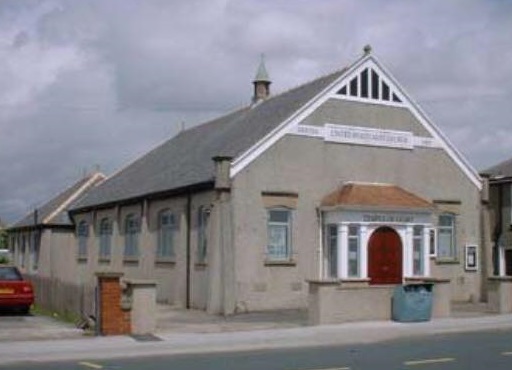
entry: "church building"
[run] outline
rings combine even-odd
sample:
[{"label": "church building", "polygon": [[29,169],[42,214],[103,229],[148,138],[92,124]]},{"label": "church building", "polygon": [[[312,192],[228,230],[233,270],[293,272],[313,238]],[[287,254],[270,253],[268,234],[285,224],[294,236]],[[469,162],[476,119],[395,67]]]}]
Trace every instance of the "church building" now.
[{"label": "church building", "polygon": [[454,301],[479,301],[483,295],[480,219],[482,182],[478,174],[371,51],[367,46],[362,56],[350,65],[280,94],[271,95],[271,80],[262,59],[253,83],[253,98],[250,105],[180,133],[120,170],[92,189],[72,207],[70,215],[76,227],[75,257],[68,263],[76,266],[75,284],[93,285],[97,271],[123,272],[125,277],[157,280],[157,298],[159,302],[221,314],[261,310],[308,307],[309,281],[337,283],[357,283],[360,289],[402,284],[410,280],[434,278],[448,280],[450,299]]}]

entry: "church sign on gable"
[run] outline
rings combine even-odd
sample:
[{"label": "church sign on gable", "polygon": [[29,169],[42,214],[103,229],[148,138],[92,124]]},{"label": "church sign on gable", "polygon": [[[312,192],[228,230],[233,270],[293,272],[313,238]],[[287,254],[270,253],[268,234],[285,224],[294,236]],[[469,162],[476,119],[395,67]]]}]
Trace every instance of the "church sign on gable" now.
[{"label": "church sign on gable", "polygon": [[325,139],[326,141],[357,144],[361,145],[380,146],[408,149],[413,149],[413,136],[411,132],[388,130],[349,126],[325,124]]},{"label": "church sign on gable", "polygon": [[439,143],[433,138],[414,136],[412,132],[393,130],[388,130],[365,127],[333,124],[326,124],[323,126],[301,125],[294,126],[290,133],[302,136],[314,137],[321,138],[328,142],[342,143],[383,147],[387,147],[412,150],[415,146],[424,147],[436,148],[440,147]]}]

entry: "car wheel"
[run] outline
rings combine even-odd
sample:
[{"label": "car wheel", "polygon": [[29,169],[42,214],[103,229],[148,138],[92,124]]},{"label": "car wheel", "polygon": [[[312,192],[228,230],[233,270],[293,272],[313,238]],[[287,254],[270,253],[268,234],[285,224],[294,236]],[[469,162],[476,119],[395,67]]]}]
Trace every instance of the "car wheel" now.
[{"label": "car wheel", "polygon": [[29,314],[31,306],[29,305],[25,306],[22,306],[19,310],[20,313],[24,315],[25,315]]}]

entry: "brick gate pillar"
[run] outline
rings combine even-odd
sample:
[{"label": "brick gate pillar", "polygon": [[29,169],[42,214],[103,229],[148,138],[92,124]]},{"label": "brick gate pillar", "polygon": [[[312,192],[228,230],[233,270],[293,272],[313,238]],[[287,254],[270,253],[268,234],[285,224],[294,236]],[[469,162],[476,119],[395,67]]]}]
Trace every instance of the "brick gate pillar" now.
[{"label": "brick gate pillar", "polygon": [[98,281],[98,300],[99,316],[98,320],[99,326],[99,333],[106,336],[111,335],[125,335],[131,333],[131,320],[129,308],[123,307],[121,303],[122,297],[122,288],[120,280],[124,273],[108,272],[96,273]]}]

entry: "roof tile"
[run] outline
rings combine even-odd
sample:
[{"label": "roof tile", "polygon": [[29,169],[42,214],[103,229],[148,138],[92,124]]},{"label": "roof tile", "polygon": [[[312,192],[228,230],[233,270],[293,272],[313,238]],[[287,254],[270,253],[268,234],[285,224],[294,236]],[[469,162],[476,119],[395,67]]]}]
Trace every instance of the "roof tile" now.
[{"label": "roof tile", "polygon": [[322,201],[322,206],[326,207],[347,206],[363,206],[387,208],[433,208],[433,204],[426,200],[398,186],[390,184],[348,183],[340,188],[324,197]]},{"label": "roof tile", "polygon": [[235,159],[242,154],[288,118],[338,78],[346,70],[340,70],[270,98],[252,107],[248,106],[211,121],[182,132],[149,152],[115,174],[91,191],[74,209],[77,210],[105,204],[118,202],[186,187],[214,180],[214,164],[212,160],[213,156],[227,156]]}]

